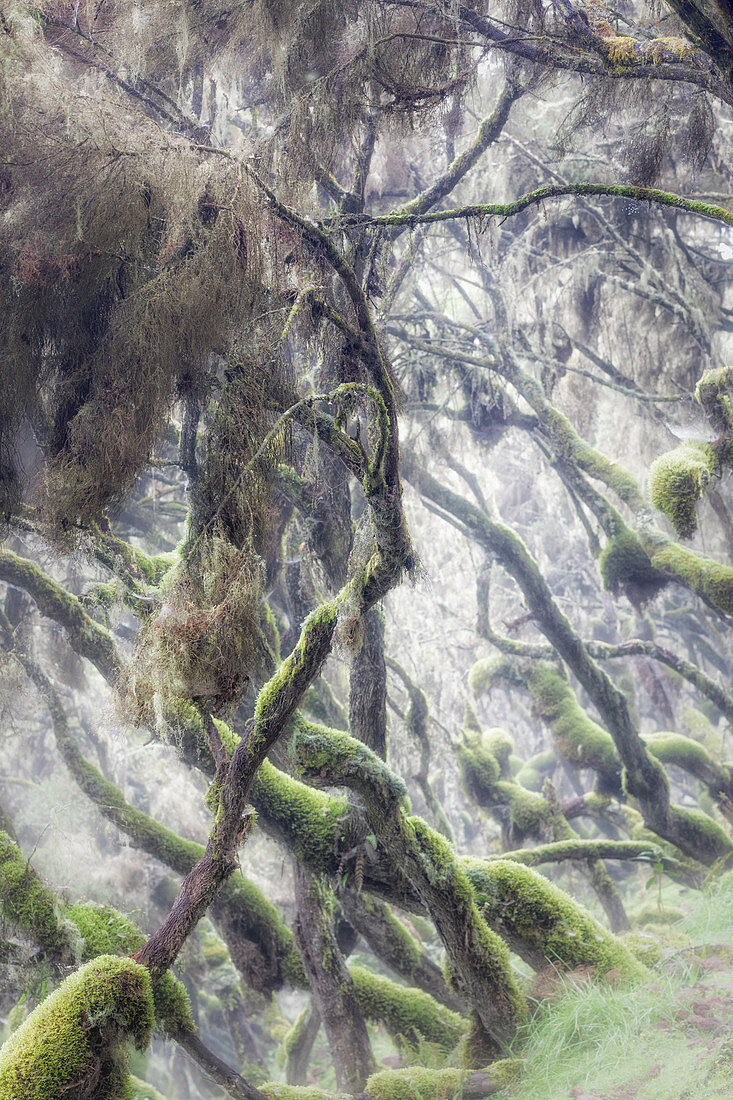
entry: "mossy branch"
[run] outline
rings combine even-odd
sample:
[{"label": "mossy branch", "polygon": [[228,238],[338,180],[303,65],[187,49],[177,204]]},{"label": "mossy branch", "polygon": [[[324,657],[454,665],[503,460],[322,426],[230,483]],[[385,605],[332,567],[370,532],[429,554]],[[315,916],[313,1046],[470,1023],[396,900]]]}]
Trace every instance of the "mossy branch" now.
[{"label": "mossy branch", "polygon": [[108,632],[89,617],[78,599],[53,580],[34,563],[6,549],[0,549],[0,581],[24,590],[32,597],[42,614],[63,626],[74,650],[91,661],[106,679],[114,681],[120,672],[121,664],[114,642]]},{"label": "mossy branch", "polygon": [[656,188],[585,183],[563,185],[552,184],[541,187],[507,203],[473,204],[453,209],[421,213],[397,211],[382,215],[342,214],[323,221],[324,225],[372,225],[393,228],[438,223],[446,221],[475,219],[480,223],[490,217],[509,218],[550,199],[572,196],[607,196],[671,207],[733,227],[733,212],[722,206],[684,197]]},{"label": "mossy branch", "polygon": [[346,785],[357,791],[365,802],[368,818],[380,845],[394,864],[402,866],[419,897],[430,913],[447,952],[453,985],[477,1011],[488,1045],[500,1050],[510,1039],[525,1013],[524,1002],[511,974],[505,945],[479,919],[472,893],[461,869],[446,841],[417,818],[408,818],[401,808],[402,788],[379,758],[348,735],[333,735],[326,746],[321,738],[302,729],[296,732],[293,748],[297,765],[313,780],[321,783]]},{"label": "mossy branch", "polygon": [[404,668],[392,658],[386,657],[386,665],[402,682],[407,692],[409,702],[404,718],[407,731],[416,741],[420,750],[420,765],[414,777],[421,791],[436,827],[449,841],[453,840],[452,830],[440,803],[432,789],[429,777],[432,747],[428,731],[429,710],[426,694],[410,677]]},{"label": "mossy branch", "polygon": [[566,861],[584,861],[589,859],[616,860],[639,862],[661,867],[672,879],[692,888],[700,889],[704,872],[701,868],[666,855],[661,848],[639,841],[591,840],[577,838],[540,845],[531,849],[504,852],[495,859],[508,860],[532,867]]},{"label": "mossy branch", "polygon": [[[127,802],[121,791],[83,756],[71,731],[65,710],[51,683],[36,663],[16,647],[16,655],[44,700],[51,716],[57,748],[79,787],[97,806],[102,814],[127,836],[133,844],[182,876],[188,875],[205,854],[204,846],[182,838]],[[248,982],[259,988],[264,980],[267,991],[280,987],[285,981],[304,980],[290,932],[282,922],[274,906],[268,902],[256,886],[241,875],[228,884],[218,900],[214,916],[225,930],[231,926],[239,939],[246,937],[249,942],[248,951],[241,951],[232,946],[233,954]]]},{"label": "mossy branch", "polygon": [[510,530],[494,522],[478,508],[450,490],[410,460],[406,474],[422,493],[463,523],[472,538],[488,552],[496,555],[521,588],[536,623],[584,687],[612,737],[624,767],[627,792],[638,798],[646,821],[650,828],[694,858],[708,865],[733,851],[733,842],[712,819],[670,805],[668,780],[660,764],[650,755],[632,722],[625,697],[593,659],[566,617],[558,608],[546,582],[521,540]]},{"label": "mossy branch", "polygon": [[237,849],[244,836],[242,821],[247,799],[256,774],[265,757],[288,726],[311,683],[319,674],[331,649],[339,614],[346,604],[360,617],[400,581],[404,568],[412,568],[412,554],[403,511],[396,455],[397,437],[390,386],[385,387],[378,382],[388,439],[377,469],[375,461],[369,463],[364,485],[373,522],[376,550],[364,567],[348,581],[332,600],[317,608],[304,623],[297,645],[258,694],[253,715],[221,778],[217,810],[205,853],[185,879],[168,917],[137,956],[155,973],[172,965],[186,938],[237,866]]}]

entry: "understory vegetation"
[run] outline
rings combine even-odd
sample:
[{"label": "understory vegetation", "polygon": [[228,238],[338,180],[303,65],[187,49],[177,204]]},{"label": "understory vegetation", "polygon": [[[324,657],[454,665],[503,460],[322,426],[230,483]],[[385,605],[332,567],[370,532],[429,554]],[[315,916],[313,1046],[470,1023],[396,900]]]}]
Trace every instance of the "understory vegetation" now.
[{"label": "understory vegetation", "polygon": [[733,1094],[733,691],[733,576],[731,339],[733,17],[725,3],[576,0],[492,4],[435,0],[257,0],[237,6],[210,0],[0,0],[0,1100],[462,1100],[696,1100]]}]

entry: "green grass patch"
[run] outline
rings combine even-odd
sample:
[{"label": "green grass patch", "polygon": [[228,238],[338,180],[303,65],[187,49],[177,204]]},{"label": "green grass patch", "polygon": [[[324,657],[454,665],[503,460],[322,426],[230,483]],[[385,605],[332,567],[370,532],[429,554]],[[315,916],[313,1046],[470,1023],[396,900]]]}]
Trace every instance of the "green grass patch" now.
[{"label": "green grass patch", "polygon": [[597,982],[570,974],[558,978],[558,994],[541,1005],[515,1043],[514,1054],[524,1060],[525,1072],[517,1084],[502,1091],[501,1096],[533,1100],[569,1100],[583,1094],[606,1100],[712,1100],[733,1097],[733,953],[730,944],[733,921],[733,872],[714,880],[695,900],[694,910],[674,928],[686,934],[695,945],[676,950],[671,942],[664,944],[665,931],[660,929],[661,943],[667,948],[648,981],[621,984]]}]

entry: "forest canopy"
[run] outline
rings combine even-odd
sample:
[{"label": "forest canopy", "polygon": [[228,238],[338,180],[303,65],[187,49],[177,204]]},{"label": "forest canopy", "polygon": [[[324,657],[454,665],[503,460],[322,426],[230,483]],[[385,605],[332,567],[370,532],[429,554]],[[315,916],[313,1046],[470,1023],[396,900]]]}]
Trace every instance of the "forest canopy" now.
[{"label": "forest canopy", "polygon": [[[624,1048],[640,1043],[645,1019],[662,1021],[634,1097],[730,1096],[730,919],[733,915],[733,757],[730,746],[733,591],[731,298],[726,278],[733,242],[729,172],[733,94],[733,8],[687,0],[530,0],[526,2],[195,0],[0,0],[0,1040],[0,1100],[186,1098],[426,1100],[497,1095],[557,1099],[620,1086],[589,1053],[599,1019],[625,1019]],[[690,1019],[712,1018],[704,1050],[670,1078],[661,1067]]]}]

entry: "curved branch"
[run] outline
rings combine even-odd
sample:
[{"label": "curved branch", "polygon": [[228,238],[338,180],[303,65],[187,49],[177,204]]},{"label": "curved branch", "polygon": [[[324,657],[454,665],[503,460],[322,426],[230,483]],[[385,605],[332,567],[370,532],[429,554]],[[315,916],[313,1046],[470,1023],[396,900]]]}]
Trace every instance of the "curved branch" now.
[{"label": "curved branch", "polygon": [[480,223],[484,218],[495,217],[508,218],[549,199],[573,196],[612,196],[676,208],[733,227],[733,211],[719,205],[681,196],[655,188],[587,183],[563,185],[552,184],[541,187],[507,203],[472,204],[459,208],[422,213],[413,213],[397,211],[382,215],[342,215],[324,219],[323,226],[373,225],[391,228],[406,227],[450,221],[475,219]]}]

